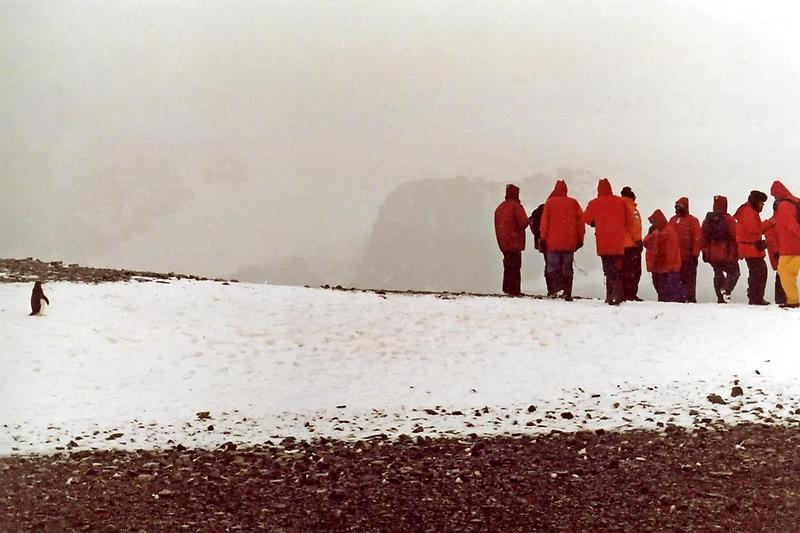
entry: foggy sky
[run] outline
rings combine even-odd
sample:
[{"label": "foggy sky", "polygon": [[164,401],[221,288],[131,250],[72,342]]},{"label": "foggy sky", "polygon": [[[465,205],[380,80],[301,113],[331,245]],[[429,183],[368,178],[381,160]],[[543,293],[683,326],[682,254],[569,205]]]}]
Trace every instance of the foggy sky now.
[{"label": "foggy sky", "polygon": [[800,193],[800,78],[797,9],[789,3],[644,1],[404,2],[215,2],[102,2],[0,1],[0,165],[0,256],[53,259],[90,264],[228,276],[247,265],[268,264],[299,256],[349,280],[363,252],[382,202],[399,185],[418,179],[468,177],[497,181],[500,202],[504,183],[561,167],[580,168],[636,187],[644,215],[659,207],[668,211],[677,196],[690,196],[698,214],[709,209],[713,193],[727,194],[735,208],[752,188],[766,190],[776,177]]}]

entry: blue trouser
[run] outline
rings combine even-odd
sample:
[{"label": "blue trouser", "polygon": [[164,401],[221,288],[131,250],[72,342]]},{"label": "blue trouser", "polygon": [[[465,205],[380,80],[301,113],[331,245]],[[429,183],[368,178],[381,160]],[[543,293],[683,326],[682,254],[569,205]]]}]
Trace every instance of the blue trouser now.
[{"label": "blue trouser", "polygon": [[653,273],[652,276],[654,286],[658,295],[658,301],[665,302],[684,302],[686,298],[681,280],[680,272],[671,272],[669,273]]},{"label": "blue trouser", "polygon": [[546,271],[549,273],[560,273],[564,275],[573,276],[573,264],[574,252],[548,251],[546,254]]},{"label": "blue trouser", "polygon": [[545,256],[546,264],[545,270],[552,284],[551,290],[553,294],[561,290],[567,291],[571,293],[573,274],[573,264],[574,252],[566,251],[548,251]]}]

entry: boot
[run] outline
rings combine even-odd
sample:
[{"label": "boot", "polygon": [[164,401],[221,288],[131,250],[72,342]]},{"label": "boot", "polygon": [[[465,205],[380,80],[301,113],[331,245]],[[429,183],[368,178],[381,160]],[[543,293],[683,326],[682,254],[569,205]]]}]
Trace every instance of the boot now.
[{"label": "boot", "polygon": [[571,276],[565,276],[563,285],[564,295],[564,300],[569,302],[573,301],[572,295],[573,277]]},{"label": "boot", "polygon": [[713,280],[713,284],[715,293],[717,297],[717,303],[722,304],[728,303],[727,302],[724,296],[722,287],[723,283],[719,276],[715,273]]},{"label": "boot", "polygon": [[558,298],[560,291],[564,290],[563,289],[564,283],[564,277],[562,272],[554,272],[553,275],[553,287],[554,298]]},{"label": "boot", "polygon": [[555,277],[556,277],[554,273],[545,272],[545,277],[547,289],[547,298],[555,298],[557,292],[556,283]]},{"label": "boot", "polygon": [[611,284],[610,298],[609,305],[620,305],[624,300],[623,287],[620,279],[618,277],[612,281]]}]

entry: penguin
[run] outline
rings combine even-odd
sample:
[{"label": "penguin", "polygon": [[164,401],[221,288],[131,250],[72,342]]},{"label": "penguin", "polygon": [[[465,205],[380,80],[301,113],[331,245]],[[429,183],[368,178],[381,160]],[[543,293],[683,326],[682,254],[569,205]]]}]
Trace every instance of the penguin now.
[{"label": "penguin", "polygon": [[31,297],[31,308],[32,310],[29,316],[40,315],[45,315],[49,302],[48,298],[45,295],[42,288],[41,282],[37,281],[34,286]]}]

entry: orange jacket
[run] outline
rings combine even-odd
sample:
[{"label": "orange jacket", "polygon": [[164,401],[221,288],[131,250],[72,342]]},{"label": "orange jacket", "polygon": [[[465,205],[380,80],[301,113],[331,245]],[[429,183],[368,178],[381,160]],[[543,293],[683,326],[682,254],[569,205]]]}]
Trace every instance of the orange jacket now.
[{"label": "orange jacket", "polygon": [[634,200],[631,198],[623,196],[622,198],[630,212],[632,219],[632,225],[625,235],[625,241],[624,248],[630,248],[636,246],[636,244],[642,241],[642,226],[641,217]]},{"label": "orange jacket", "polygon": [[566,183],[562,180],[558,180],[552,193],[545,204],[541,222],[541,238],[545,243],[547,251],[574,252],[584,240],[585,228],[583,221],[583,212],[577,201],[567,195],[568,190]]}]

